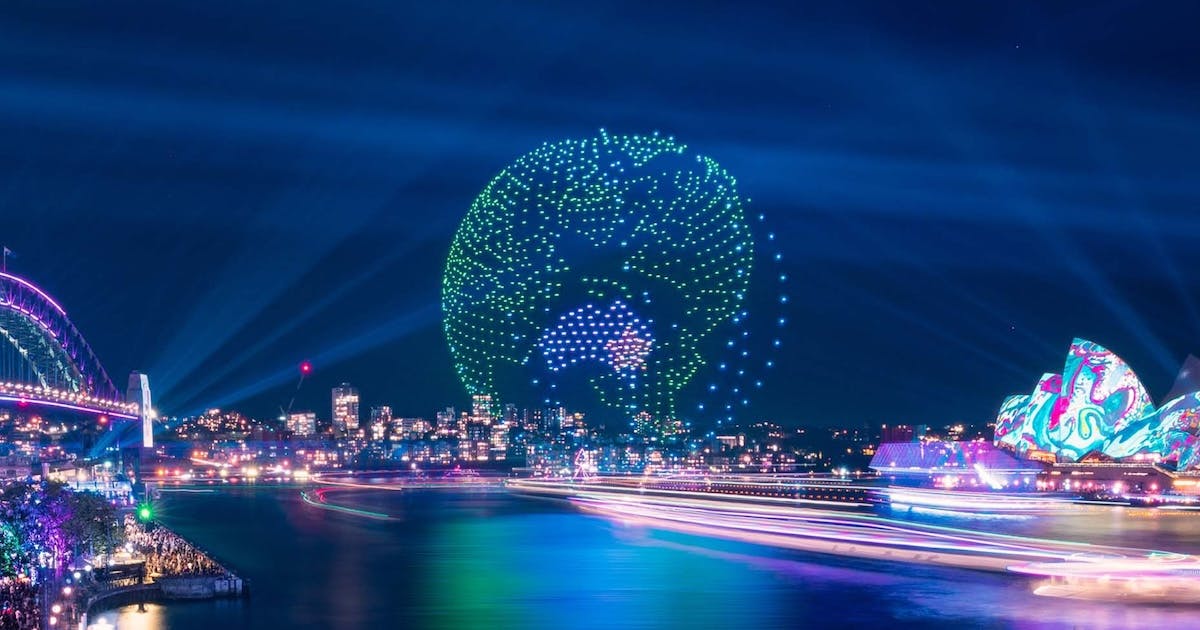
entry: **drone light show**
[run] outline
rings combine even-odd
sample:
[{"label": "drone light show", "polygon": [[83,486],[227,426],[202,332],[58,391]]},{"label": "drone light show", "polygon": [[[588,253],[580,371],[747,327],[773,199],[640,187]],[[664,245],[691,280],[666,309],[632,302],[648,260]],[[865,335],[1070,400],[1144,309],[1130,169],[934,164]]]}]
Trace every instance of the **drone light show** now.
[{"label": "drone light show", "polygon": [[[602,131],[594,138],[548,143],[508,165],[478,195],[454,236],[446,263],[442,292],[444,329],[456,370],[469,394],[492,394],[508,400],[547,405],[583,405],[625,422],[644,412],[660,420],[679,419],[680,394],[705,369],[735,373],[743,380],[754,379],[769,353],[748,350],[749,293],[755,265],[756,239],[735,179],[712,159],[692,152],[675,140],[657,135],[612,135]],[[715,385],[710,388],[739,396],[748,404],[748,387]],[[726,400],[712,415],[733,409],[734,403]],[[778,347],[780,341],[765,334],[763,343]]]},{"label": "drone light show", "polygon": [[[593,360],[609,365],[617,374],[646,369],[645,359],[653,342],[647,331],[647,326],[634,316],[623,302],[617,301],[606,309],[598,309],[589,305],[561,316],[558,324],[546,332],[538,345],[546,359],[549,371],[556,372],[582,360]],[[634,374],[627,374],[633,385]]]}]

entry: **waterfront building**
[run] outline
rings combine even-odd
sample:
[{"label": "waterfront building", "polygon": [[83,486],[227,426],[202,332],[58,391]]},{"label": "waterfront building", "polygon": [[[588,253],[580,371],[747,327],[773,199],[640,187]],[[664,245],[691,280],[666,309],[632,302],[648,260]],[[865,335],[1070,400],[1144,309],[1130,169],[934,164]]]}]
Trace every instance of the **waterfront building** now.
[{"label": "waterfront building", "polygon": [[7,453],[0,456],[0,481],[5,481],[29,478],[33,473],[32,458],[26,455],[16,454],[12,448],[3,448]]},{"label": "waterfront building", "polygon": [[355,432],[359,427],[359,393],[357,389],[346,383],[332,389],[332,420],[335,433],[341,435]]},{"label": "waterfront building", "polygon": [[885,443],[898,442],[908,442],[917,439],[912,425],[902,424],[889,425],[885,424],[881,427],[881,442]]},{"label": "waterfront building", "polygon": [[443,411],[437,412],[435,417],[437,433],[441,436],[449,436],[456,435],[456,410],[452,407],[448,407]]},{"label": "waterfront building", "polygon": [[177,438],[189,440],[208,439],[221,437],[234,438],[244,438],[254,431],[261,433],[264,429],[261,423],[254,421],[235,411],[223,411],[217,408],[213,408],[198,416],[186,418],[177,421],[172,431]]},{"label": "waterfront building", "polygon": [[433,431],[432,425],[426,420],[422,418],[398,418],[393,421],[393,433],[403,440],[418,440],[423,438],[428,434]]},{"label": "waterfront building", "polygon": [[466,446],[462,449],[465,459],[477,461],[487,461],[489,457],[491,433],[491,425],[479,420],[472,418],[467,426],[466,441]]},{"label": "waterfront building", "polygon": [[967,442],[930,440],[883,443],[879,446],[870,463],[871,468],[901,485],[934,485],[944,487],[975,486],[995,488],[1020,487],[1031,490],[1044,469],[1044,465],[1019,459],[986,441]]},{"label": "waterfront building", "polygon": [[523,409],[521,425],[523,430],[528,433],[534,433],[538,432],[540,428],[541,414],[540,410],[535,410]]},{"label": "waterfront building", "polygon": [[510,424],[505,420],[496,424],[491,427],[491,457],[493,460],[500,461],[506,460],[509,448],[509,440]]},{"label": "waterfront building", "polygon": [[1076,338],[1069,348],[1062,373],[1044,373],[1031,394],[1010,396],[1003,401],[995,423],[994,443],[1023,457],[1063,463],[1100,462],[1157,463],[1177,471],[1200,470],[1200,390],[1188,391],[1197,381],[1192,374],[1195,360],[1186,361],[1168,398],[1156,407],[1147,389],[1128,365],[1114,353],[1091,341]]},{"label": "waterfront building", "polygon": [[541,411],[541,432],[546,435],[553,436],[557,436],[560,431],[562,423],[562,417],[565,412],[564,408],[546,408]]},{"label": "waterfront building", "polygon": [[485,394],[477,394],[472,396],[472,410],[469,422],[490,426],[497,418],[495,407],[492,396]]},{"label": "waterfront building", "polygon": [[[985,487],[1028,487],[1045,490],[1091,493],[1155,493],[1163,491],[1195,492],[1200,484],[1200,391],[1195,390],[1197,360],[1189,357],[1166,400],[1156,407],[1147,389],[1128,365],[1119,356],[1093,342],[1076,338],[1070,345],[1062,372],[1043,374],[1031,394],[1010,396],[1003,401],[995,422],[993,442],[924,440],[881,444],[870,465],[883,474],[909,480],[924,479],[945,486],[968,483]],[[947,427],[946,435],[956,437],[966,435],[965,426]]]},{"label": "waterfront building", "polygon": [[286,427],[294,436],[301,437],[306,437],[314,435],[316,431],[317,418],[315,412],[307,411],[301,411],[289,414],[286,420]]},{"label": "waterfront building", "polygon": [[745,434],[738,434],[736,435],[719,435],[715,437],[719,449],[723,451],[731,451],[745,447],[746,438]]},{"label": "waterfront building", "polygon": [[377,406],[371,408],[370,415],[370,439],[377,442],[386,439],[388,431],[392,424],[392,410],[390,406]]}]

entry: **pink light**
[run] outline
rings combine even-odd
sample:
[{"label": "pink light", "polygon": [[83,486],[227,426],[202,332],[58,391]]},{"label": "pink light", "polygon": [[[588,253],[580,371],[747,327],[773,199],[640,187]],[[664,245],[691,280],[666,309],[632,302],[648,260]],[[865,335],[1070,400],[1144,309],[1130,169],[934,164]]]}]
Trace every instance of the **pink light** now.
[{"label": "pink light", "polygon": [[[0,402],[12,402],[16,403],[20,406],[24,406],[30,404],[49,406],[88,413],[96,413],[96,409],[81,406],[38,399],[34,398],[0,395]],[[134,420],[138,419],[137,416],[110,411],[106,411],[109,415],[125,419]]]},{"label": "pink light", "polygon": [[31,283],[21,278],[4,272],[0,272],[0,277],[9,279],[30,289],[39,295],[49,303],[61,314],[65,316],[65,310],[45,292]]}]

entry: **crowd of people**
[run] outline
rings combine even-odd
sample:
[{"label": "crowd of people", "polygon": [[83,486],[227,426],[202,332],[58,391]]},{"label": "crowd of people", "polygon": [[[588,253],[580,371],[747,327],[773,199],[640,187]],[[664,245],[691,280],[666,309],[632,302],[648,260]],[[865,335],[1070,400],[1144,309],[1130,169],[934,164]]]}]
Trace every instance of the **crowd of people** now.
[{"label": "crowd of people", "polygon": [[33,630],[40,627],[40,612],[36,585],[26,577],[6,577],[0,579],[0,630]]},{"label": "crowd of people", "polygon": [[201,551],[179,536],[164,528],[147,528],[130,516],[125,521],[127,543],[131,544],[134,551],[145,558],[145,570],[148,575],[159,577],[197,576],[217,576],[226,575],[227,571]]}]

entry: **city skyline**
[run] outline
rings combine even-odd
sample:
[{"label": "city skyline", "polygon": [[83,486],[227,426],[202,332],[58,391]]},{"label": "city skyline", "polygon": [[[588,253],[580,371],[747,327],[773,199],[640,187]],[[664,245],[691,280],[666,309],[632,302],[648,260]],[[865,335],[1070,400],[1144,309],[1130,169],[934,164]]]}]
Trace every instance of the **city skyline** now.
[{"label": "city skyline", "polygon": [[[438,280],[456,227],[483,185],[510,161],[550,140],[591,137],[599,131],[673,135],[738,175],[740,190],[779,235],[785,272],[795,279],[793,313],[777,369],[753,415],[783,423],[984,420],[1076,337],[1097,338],[1131,362],[1156,400],[1167,390],[1183,357],[1198,351],[1195,192],[1186,182],[1195,167],[1191,72],[1196,44],[1175,30],[1195,21],[1190,8],[1172,7],[1155,16],[1118,5],[1107,13],[1037,7],[1027,15],[998,9],[879,6],[866,13],[826,6],[785,20],[769,9],[749,8],[716,20],[640,11],[596,10],[590,28],[569,12],[516,12],[527,20],[488,20],[496,9],[480,4],[472,18],[394,8],[408,29],[385,42],[375,21],[333,12],[319,21],[339,28],[293,33],[274,25],[266,13],[247,12],[256,37],[223,27],[217,13],[119,7],[67,17],[30,8],[3,18],[9,72],[0,104],[0,127],[6,134],[2,242],[16,253],[8,267],[60,299],[113,374],[149,373],[157,404],[179,415],[221,405],[267,416],[288,399],[301,359],[316,367],[297,404],[314,410],[342,380],[362,387],[365,407],[386,403],[408,415],[467,402],[441,335]],[[118,43],[89,27],[121,28],[133,12],[181,42],[176,47],[138,30]],[[429,42],[419,34],[448,21],[478,37]],[[306,45],[314,37],[338,54],[314,55]],[[699,63],[679,50],[709,50],[710,63]],[[882,401],[859,395],[863,387],[888,392]]]},{"label": "city skyline", "polygon": [[0,629],[309,630],[368,628],[1174,628],[1194,623],[1200,603],[1200,161],[1200,3],[1030,2],[651,3],[617,0],[566,3],[204,2],[111,0],[104,3],[17,3],[0,10],[0,600]]}]

